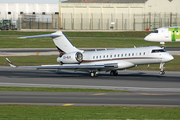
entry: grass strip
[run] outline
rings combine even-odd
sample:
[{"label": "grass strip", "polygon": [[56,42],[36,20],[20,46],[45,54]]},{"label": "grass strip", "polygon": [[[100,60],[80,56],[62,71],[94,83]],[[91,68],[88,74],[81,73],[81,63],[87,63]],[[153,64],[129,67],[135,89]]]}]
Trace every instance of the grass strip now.
[{"label": "grass strip", "polygon": [[109,107],[103,106],[99,107],[93,106],[66,106],[43,106],[23,105],[0,105],[0,119],[6,120],[7,119],[17,119],[21,120],[38,119],[43,119],[41,120],[48,119],[120,119],[124,120],[129,119],[179,119],[180,117],[180,108],[171,108],[151,107]]},{"label": "grass strip", "polygon": [[6,87],[0,86],[0,91],[22,91],[37,92],[128,92],[130,91],[115,90],[97,89],[88,89],[72,88],[47,88],[41,87],[43,88],[39,87]]},{"label": "grass strip", "polygon": [[[53,55],[49,56],[8,56],[8,57],[11,61],[12,62],[17,66],[32,66],[45,65],[49,65],[58,64],[56,60],[56,58],[59,56]],[[164,65],[165,69],[165,71],[180,71],[180,66],[179,68],[180,62],[180,57],[179,55],[175,55],[173,60],[169,62]],[[151,71],[151,70],[155,71],[159,71],[160,70],[159,68],[159,64],[153,64],[148,67],[148,65],[142,65],[129,69],[132,70],[147,70]],[[5,58],[7,57],[0,57],[0,66],[9,66],[9,65]]]},{"label": "grass strip", "polygon": [[[115,31],[111,32],[63,32],[66,36],[71,37],[144,37],[150,33],[152,32],[150,31],[124,31],[120,32]],[[0,35],[16,35],[27,36],[34,35],[49,34],[54,32],[56,31],[37,31],[35,32],[31,31],[25,32],[27,31],[0,31]]]},{"label": "grass strip", "polygon": [[[133,48],[134,46],[138,47],[153,46],[160,46],[159,42],[148,42],[146,41],[142,38],[122,38],[118,39],[110,38],[99,38],[95,37],[97,38],[69,38],[73,45],[77,47],[78,48]],[[55,48],[54,42],[53,41],[50,37],[44,38],[37,38],[21,39],[17,37],[13,36],[0,36],[0,46],[1,50],[3,48]],[[168,43],[167,42],[166,47],[179,47],[180,45],[180,43]]]}]

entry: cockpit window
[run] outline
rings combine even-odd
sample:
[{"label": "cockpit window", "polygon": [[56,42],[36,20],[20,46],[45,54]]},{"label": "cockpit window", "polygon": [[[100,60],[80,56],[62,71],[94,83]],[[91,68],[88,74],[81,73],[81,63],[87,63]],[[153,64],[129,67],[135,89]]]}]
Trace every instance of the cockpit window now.
[{"label": "cockpit window", "polygon": [[158,33],[158,30],[155,30],[151,33]]},{"label": "cockpit window", "polygon": [[165,52],[167,52],[163,49],[155,49],[157,50],[152,50],[152,53]]}]

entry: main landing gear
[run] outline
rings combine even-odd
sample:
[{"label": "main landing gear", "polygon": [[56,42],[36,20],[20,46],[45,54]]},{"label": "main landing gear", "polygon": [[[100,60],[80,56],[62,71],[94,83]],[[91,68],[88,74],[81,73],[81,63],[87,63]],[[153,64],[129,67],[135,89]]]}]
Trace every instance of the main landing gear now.
[{"label": "main landing gear", "polygon": [[110,73],[111,76],[117,76],[118,74],[119,73],[115,70],[111,70]]},{"label": "main landing gear", "polygon": [[92,77],[97,77],[98,76],[98,72],[91,72],[90,75]]},{"label": "main landing gear", "polygon": [[166,63],[160,63],[160,67],[161,71],[159,73],[160,75],[164,75],[165,73],[166,72],[162,69],[164,69],[164,64]]}]

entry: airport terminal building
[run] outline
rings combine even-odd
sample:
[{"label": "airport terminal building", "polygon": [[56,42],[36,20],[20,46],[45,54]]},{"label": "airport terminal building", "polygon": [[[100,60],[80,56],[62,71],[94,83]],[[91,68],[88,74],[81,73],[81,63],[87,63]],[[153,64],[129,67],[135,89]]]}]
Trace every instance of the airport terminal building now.
[{"label": "airport terminal building", "polygon": [[0,4],[0,20],[4,19],[8,19],[17,20],[17,26],[24,29],[54,29],[77,30],[144,30],[148,28],[153,29],[163,26],[178,26],[180,23],[180,14],[178,10],[179,4],[180,4],[180,0],[67,0],[69,1],[60,2],[56,4],[7,4],[9,3],[4,4]]}]

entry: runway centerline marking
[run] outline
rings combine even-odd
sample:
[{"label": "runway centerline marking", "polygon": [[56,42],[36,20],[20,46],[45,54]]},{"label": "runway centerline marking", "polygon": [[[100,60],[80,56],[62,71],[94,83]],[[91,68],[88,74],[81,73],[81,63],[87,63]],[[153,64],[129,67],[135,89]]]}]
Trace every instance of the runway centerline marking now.
[{"label": "runway centerline marking", "polygon": [[108,93],[98,93],[96,94],[90,94],[93,95],[97,96],[100,95],[106,95]]},{"label": "runway centerline marking", "polygon": [[67,104],[61,105],[64,106],[71,106],[75,104],[69,103]]}]

